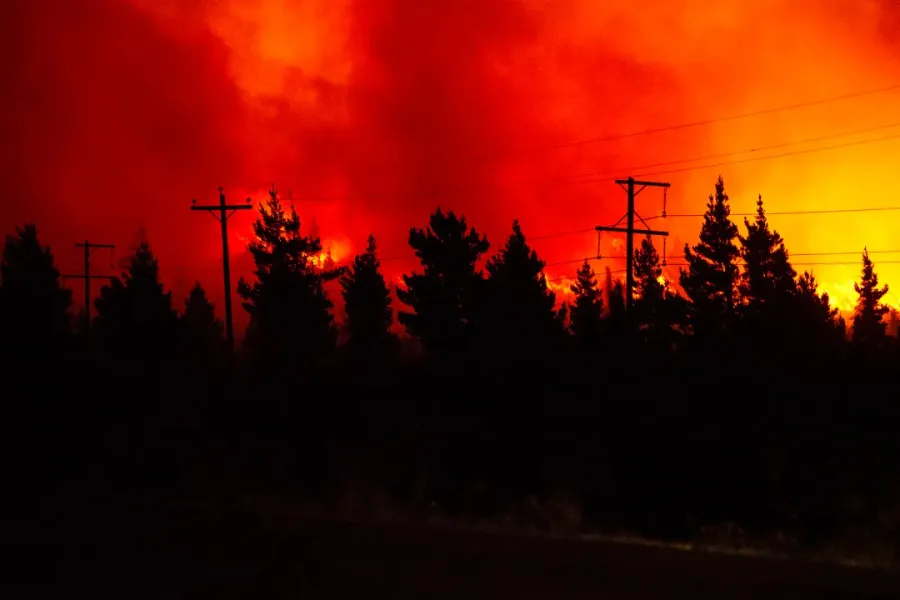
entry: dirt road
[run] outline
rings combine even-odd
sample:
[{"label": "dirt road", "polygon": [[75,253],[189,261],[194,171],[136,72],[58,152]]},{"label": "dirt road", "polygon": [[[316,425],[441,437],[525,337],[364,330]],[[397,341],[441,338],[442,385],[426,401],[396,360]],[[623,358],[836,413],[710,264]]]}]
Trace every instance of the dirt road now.
[{"label": "dirt road", "polygon": [[858,569],[757,558],[695,553],[650,546],[493,535],[388,525],[365,525],[323,520],[293,520],[266,529],[252,519],[228,519],[216,522],[185,515],[146,527],[140,540],[133,537],[104,542],[102,550],[85,542],[58,555],[57,584],[70,591],[81,586],[96,590],[92,597],[198,599],[376,598],[447,599],[554,599],[634,600],[675,598],[744,600],[750,598],[816,600],[900,598],[900,577]]},{"label": "dirt road", "polygon": [[169,568],[180,564],[180,576],[168,569],[166,588],[193,592],[185,597],[230,598],[363,598],[504,599],[568,599],[583,598],[621,600],[680,598],[705,599],[875,599],[900,598],[900,578],[858,569],[759,558],[705,554],[647,546],[490,535],[384,525],[361,525],[329,521],[295,522],[279,536],[261,536],[250,528],[209,532],[205,543],[185,538],[180,551],[169,554]]}]

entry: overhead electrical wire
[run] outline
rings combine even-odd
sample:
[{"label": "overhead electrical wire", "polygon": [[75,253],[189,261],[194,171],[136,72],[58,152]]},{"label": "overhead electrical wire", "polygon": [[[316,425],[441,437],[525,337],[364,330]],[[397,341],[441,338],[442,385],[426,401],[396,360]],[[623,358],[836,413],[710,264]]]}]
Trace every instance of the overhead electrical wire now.
[{"label": "overhead electrical wire", "polygon": [[539,189],[547,189],[564,186],[605,182],[615,176],[630,173],[635,178],[692,172],[726,166],[786,158],[884,142],[900,139],[900,133],[773,154],[661,170],[645,171],[662,166],[680,164],[757,152],[766,150],[812,143],[900,127],[900,122],[853,131],[820,136],[794,142],[786,142],[742,150],[690,158],[626,167],[600,172],[594,177],[590,172],[547,179],[531,177],[493,185],[473,184],[464,184],[436,189],[397,193],[387,192],[294,198],[295,202],[351,201],[356,200],[434,198],[467,191],[498,192],[532,182]]},{"label": "overhead electrical wire", "polygon": [[710,125],[719,123],[796,110],[809,107],[886,93],[900,89],[900,83],[882,87],[800,102],[718,117],[708,118],[634,131],[600,136],[556,144],[536,146],[530,149],[523,149],[518,153],[531,153],[607,142]]},{"label": "overhead electrical wire", "polygon": [[[692,121],[672,125],[574,141],[543,148],[562,148],[616,140],[696,127],[803,108],[883,93],[900,89],[900,83],[884,87],[720,117]],[[774,144],[738,151],[642,165],[602,172],[584,173],[571,176],[578,179],[545,182],[547,186],[608,181],[599,175],[641,171],[647,169],[707,160],[812,143],[900,127],[900,122],[848,132],[819,136],[798,141]],[[640,172],[634,177],[641,177],[686,172],[736,164],[781,158],[887,141],[900,138],[899,133],[880,137],[763,156],[755,156],[744,159],[651,172]],[[804,215],[891,211],[900,211],[900,206],[782,211],[767,211],[767,215]],[[354,195],[298,198],[294,201],[313,201],[335,199],[360,199],[378,197],[397,198],[403,194],[384,193],[373,195]],[[593,232],[594,227],[528,237],[530,241]],[[646,221],[664,218],[688,218],[703,217],[702,212],[653,216],[642,220]],[[383,262],[398,260],[414,260],[415,257],[393,256],[379,259]],[[414,194],[418,197],[442,193],[441,189]],[[550,266],[584,261],[579,259],[546,264]],[[814,255],[824,255],[829,253],[795,253],[791,256]],[[754,216],[756,213],[732,213],[732,216]],[[232,267],[239,271],[247,271],[253,268]],[[195,270],[191,266],[172,270]],[[456,190],[474,189],[470,186]],[[492,185],[490,189],[503,188]],[[834,255],[852,254],[848,253],[834,253]],[[823,264],[845,264],[841,263],[818,263]],[[591,261],[597,257],[587,257]]]},{"label": "overhead electrical wire", "polygon": [[[672,125],[641,130],[536,147],[529,151],[587,145],[593,143],[612,141],[676,130],[685,129],[748,118],[852,99],[884,93],[900,89],[900,83],[883,87],[779,106],[766,108],[727,116],[690,121]],[[507,186],[502,185],[486,186],[474,184],[470,185],[408,193],[380,192],[361,194],[352,194],[321,196],[309,196],[294,199],[298,201],[314,202],[406,197],[432,197],[456,191],[502,189]],[[705,160],[719,157],[794,145],[809,143],[900,126],[897,124],[874,127],[852,132],[823,136],[808,140],[778,144],[737,152],[732,152],[700,158],[667,161],[672,164],[678,164],[695,160]],[[663,174],[715,167],[727,164],[739,164],[750,160],[746,160],[652,173],[641,173],[640,176]],[[550,186],[564,184],[593,182],[594,178],[576,181],[548,182]],[[846,146],[858,145],[893,139],[894,136],[848,144]],[[764,157],[755,157],[751,160],[762,160],[793,155],[794,153]],[[843,146],[812,149],[800,153],[828,150]],[[637,168],[655,168],[655,165],[645,165]],[[618,173],[628,169],[624,168],[610,173]],[[465,162],[465,157],[458,157],[460,161]],[[581,174],[574,177],[580,177],[586,174]]]},{"label": "overhead electrical wire", "polygon": [[[745,154],[808,144],[857,135],[892,129],[900,128],[900,122],[864,128],[842,133],[818,136],[801,140],[758,146],[741,150],[707,155],[690,158],[606,170],[582,173],[553,183],[566,184],[588,183],[615,176],[625,173],[640,171],[651,168],[670,166],[686,163],[710,160]],[[578,177],[582,177],[590,179],[573,179]],[[735,164],[731,162],[726,164]],[[659,173],[650,173],[654,175]]]}]

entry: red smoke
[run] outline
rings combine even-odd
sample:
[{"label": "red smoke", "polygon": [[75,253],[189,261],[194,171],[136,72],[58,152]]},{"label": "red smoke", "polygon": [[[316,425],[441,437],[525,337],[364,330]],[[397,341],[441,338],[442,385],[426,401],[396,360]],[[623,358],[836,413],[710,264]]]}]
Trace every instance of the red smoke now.
[{"label": "red smoke", "polygon": [[[757,153],[643,169],[637,167],[807,140],[891,124],[898,91],[649,135],[616,137],[620,134],[782,106],[900,83],[898,11],[890,1],[743,0],[717,4],[696,0],[600,3],[589,0],[308,0],[302,3],[285,0],[12,0],[4,21],[3,178],[9,187],[0,215],[3,230],[33,219],[67,271],[81,271],[75,240],[114,242],[124,249],[144,226],[169,283],[180,296],[198,278],[217,296],[220,284],[218,228],[206,215],[188,212],[191,198],[212,203],[221,184],[231,201],[262,197],[273,181],[286,198],[289,191],[307,227],[315,220],[338,259],[361,248],[369,231],[376,235],[390,271],[410,270],[415,264],[405,243],[409,227],[422,225],[437,204],[463,212],[499,246],[513,218],[520,219],[527,234],[536,236],[611,223],[624,213],[624,197],[612,178],[755,157]],[[893,205],[894,140],[820,152],[806,150],[867,138],[860,135],[782,148],[777,153],[802,152],[793,156],[656,175],[671,182],[669,213],[699,213],[717,175],[722,172],[737,213],[751,210],[758,192],[772,211]],[[794,253],[895,249],[897,213],[771,217]],[[584,234],[534,241],[546,261],[565,261],[596,253],[596,237]],[[846,260],[848,266],[815,265],[818,278],[840,292],[858,274],[858,254],[839,257],[796,257],[797,263]],[[669,255],[697,234],[699,219],[669,219]],[[873,256],[883,279],[900,284],[899,254]],[[650,189],[639,198],[638,211],[647,217],[661,212],[662,194]],[[231,223],[236,254],[252,217],[240,213]],[[577,264],[548,267],[552,277],[572,274]],[[248,266],[246,257],[236,257],[237,276]],[[619,252],[606,237],[604,256]]]}]

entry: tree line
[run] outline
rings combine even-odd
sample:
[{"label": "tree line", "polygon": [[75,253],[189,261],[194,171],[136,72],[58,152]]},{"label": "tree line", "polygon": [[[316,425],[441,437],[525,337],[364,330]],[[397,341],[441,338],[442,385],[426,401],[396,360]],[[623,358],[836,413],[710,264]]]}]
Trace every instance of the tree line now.
[{"label": "tree line", "polygon": [[[649,236],[634,253],[634,307],[626,311],[624,283],[583,263],[564,303],[550,290],[541,260],[516,220],[502,246],[490,256],[491,244],[461,215],[439,208],[407,239],[421,265],[397,286],[398,320],[417,350],[395,333],[393,296],[381,270],[375,238],[345,268],[315,260],[323,250],[319,238],[301,233],[301,218],[273,192],[261,205],[249,247],[255,276],[236,285],[250,322],[237,356],[228,351],[214,309],[199,282],[179,309],[159,278],[158,264],[146,240],[136,248],[127,270],[101,289],[92,322],[72,314],[72,297],[33,224],[7,237],[0,266],[0,340],[8,351],[3,367],[7,393],[19,385],[27,395],[17,401],[15,443],[31,448],[34,462],[19,468],[36,489],[56,476],[83,481],[89,465],[103,465],[104,481],[130,486],[196,485],[213,455],[230,465],[221,480],[325,494],[341,479],[376,484],[410,506],[429,498],[448,512],[494,514],[528,496],[572,495],[588,521],[625,526],[653,535],[691,536],[700,524],[734,522],[756,530],[785,529],[819,537],[861,527],[885,531],[884,511],[900,509],[899,445],[893,432],[898,346],[886,330],[886,293],[864,249],[854,317],[849,329],[809,271],[797,274],[782,236],[769,225],[761,197],[754,218],[735,224],[721,177],[708,201],[697,244],[685,246],[677,289],[664,279],[660,257]],[[348,340],[341,345],[326,282],[339,281]]]}]

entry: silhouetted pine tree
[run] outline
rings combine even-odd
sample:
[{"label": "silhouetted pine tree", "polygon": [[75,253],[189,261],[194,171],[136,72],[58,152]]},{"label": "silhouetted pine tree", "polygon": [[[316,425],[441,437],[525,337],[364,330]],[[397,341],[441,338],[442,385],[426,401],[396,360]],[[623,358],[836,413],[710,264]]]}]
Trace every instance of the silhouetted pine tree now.
[{"label": "silhouetted pine tree", "polygon": [[838,317],[838,309],[831,307],[828,293],[818,294],[818,285],[812,273],[806,271],[797,278],[796,285],[796,291],[794,295],[795,309],[790,312],[795,321],[790,329],[801,342],[822,350],[829,348],[833,344],[843,339],[845,333],[842,319]]},{"label": "silhouetted pine tree", "polygon": [[613,277],[611,269],[607,266],[604,289],[607,309],[606,313],[607,319],[624,319],[626,310],[625,287],[621,281]]},{"label": "silhouetted pine tree", "polygon": [[873,264],[865,248],[862,257],[863,267],[860,281],[853,285],[858,296],[858,300],[852,325],[852,338],[855,343],[876,343],[882,341],[886,338],[884,317],[890,309],[881,302],[883,298],[888,292],[890,287],[886,284],[879,288],[879,280]]},{"label": "silhouetted pine tree", "polygon": [[96,303],[97,314],[94,325],[100,346],[110,358],[138,363],[155,364],[173,358],[177,342],[177,312],[172,308],[171,292],[165,291],[159,279],[159,267],[148,242],[141,241],[132,257],[128,271],[102,288]]},{"label": "silhouetted pine tree", "polygon": [[256,281],[250,283],[241,278],[237,290],[251,319],[244,344],[257,369],[274,369],[312,367],[322,361],[333,348],[336,340],[336,330],[330,310],[333,306],[324,290],[323,282],[340,277],[341,271],[316,267],[313,260],[323,250],[319,238],[303,235],[300,230],[302,222],[293,207],[286,211],[279,199],[276,190],[271,190],[267,200],[259,206],[259,217],[254,224],[255,240],[247,245],[256,266]]},{"label": "silhouetted pine tree", "polygon": [[485,236],[480,236],[474,228],[469,229],[465,217],[457,217],[452,211],[445,213],[439,208],[430,216],[429,225],[425,230],[413,228],[410,232],[409,242],[424,268],[422,273],[417,272],[403,276],[405,289],[398,287],[397,296],[401,302],[412,308],[414,312],[399,312],[399,319],[410,334],[419,338],[427,352],[460,352],[465,349],[481,312],[484,280],[482,273],[476,269],[477,260],[491,247]]},{"label": "silhouetted pine tree", "polygon": [[599,350],[603,329],[603,298],[597,282],[596,274],[586,259],[576,274],[576,281],[570,288],[574,295],[574,299],[569,310],[569,329],[581,346],[589,350]]},{"label": "silhouetted pine tree", "polygon": [[503,248],[487,262],[486,269],[488,273],[486,326],[489,331],[491,345],[504,347],[507,356],[527,354],[531,355],[539,349],[548,351],[561,338],[555,308],[556,300],[555,293],[548,288],[543,269],[545,264],[528,244],[518,222],[514,220],[512,233]]},{"label": "silhouetted pine tree", "polygon": [[201,284],[197,282],[185,302],[184,311],[179,320],[181,348],[183,359],[192,370],[204,370],[217,365],[225,358],[226,347],[223,335],[223,323],[216,318],[213,304],[208,299],[205,291]]},{"label": "silhouetted pine tree", "polygon": [[638,299],[647,307],[654,308],[662,302],[666,290],[660,279],[662,275],[662,269],[658,252],[653,244],[651,236],[647,235],[641,242],[639,247],[634,251],[633,270],[634,284],[634,292]]},{"label": "silhouetted pine tree", "polygon": [[604,288],[606,312],[602,324],[606,347],[609,352],[609,360],[613,368],[617,368],[622,364],[628,362],[631,350],[631,342],[635,340],[632,335],[630,316],[627,311],[626,296],[626,286],[621,280],[614,278],[611,269],[607,266]]},{"label": "silhouetted pine tree", "polygon": [[795,277],[796,273],[790,263],[788,254],[783,240],[777,231],[769,229],[761,195],[757,203],[757,211],[753,224],[744,219],[747,236],[739,236],[741,246],[740,255],[744,263],[744,270],[741,276],[739,288],[743,300],[752,311],[758,312],[768,305],[784,306],[796,289]]},{"label": "silhouetted pine tree", "polygon": [[60,275],[49,247],[40,245],[35,225],[29,224],[16,230],[16,234],[7,236],[0,262],[0,337],[9,352],[8,358],[49,358],[57,355],[67,347],[71,331],[71,316],[69,311],[72,303],[71,291],[62,287]]},{"label": "silhouetted pine tree", "polygon": [[393,320],[390,292],[383,276],[380,271],[380,263],[377,257],[375,237],[370,234],[365,252],[356,256],[350,268],[342,275],[340,282],[347,320],[346,325],[350,335],[347,347],[355,354],[359,354],[372,358],[379,354],[392,353],[399,351],[398,340],[390,331]]},{"label": "silhouetted pine tree", "polygon": [[730,219],[729,199],[725,191],[723,178],[717,180],[715,194],[710,196],[700,234],[700,242],[692,248],[685,244],[685,259],[688,264],[688,270],[681,269],[680,279],[681,285],[691,303],[691,322],[695,335],[720,334],[726,330],[733,320],[739,271],[736,262],[740,252],[734,242],[738,236],[738,229]]},{"label": "silhouetted pine tree", "polygon": [[662,279],[662,268],[660,264],[660,257],[652,242],[652,238],[648,235],[635,251],[633,265],[636,298],[634,304],[635,322],[643,332],[642,336],[645,343],[651,343],[665,346],[674,342],[674,326],[683,321],[685,307],[682,299],[673,294],[669,293]]}]

